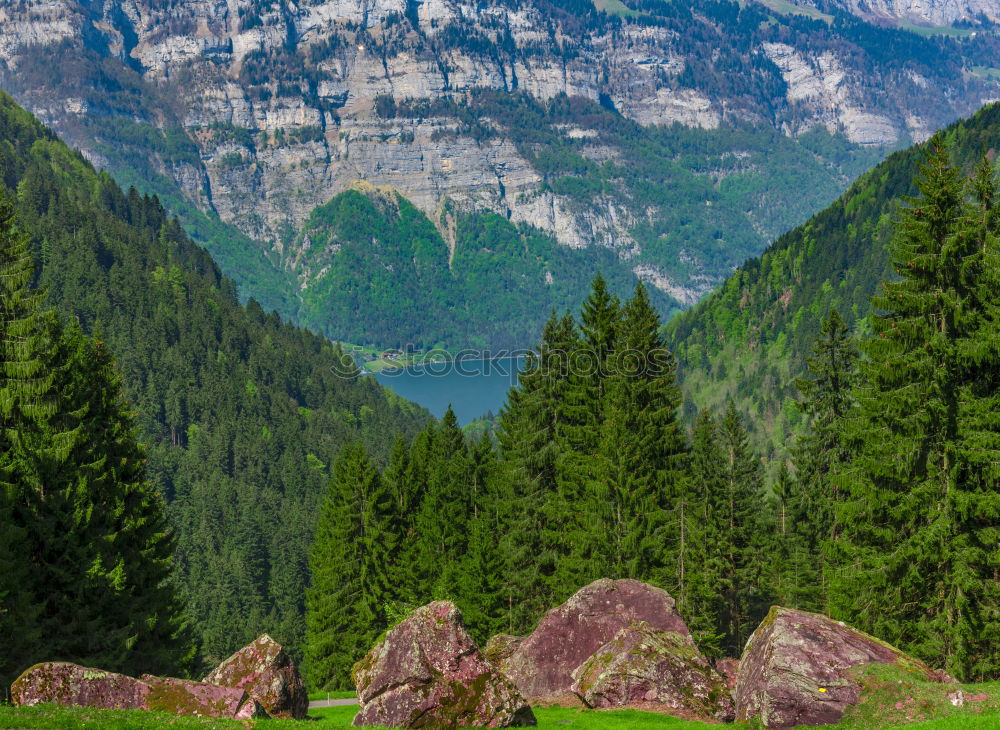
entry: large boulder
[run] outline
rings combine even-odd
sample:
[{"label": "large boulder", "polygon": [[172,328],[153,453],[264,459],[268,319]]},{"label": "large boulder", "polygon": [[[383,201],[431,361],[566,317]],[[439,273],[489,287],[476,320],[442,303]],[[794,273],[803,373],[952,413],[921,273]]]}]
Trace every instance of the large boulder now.
[{"label": "large boulder", "polygon": [[44,703],[105,709],[132,709],[153,710],[181,715],[241,719],[266,716],[260,705],[249,697],[244,690],[184,680],[144,675],[138,679],[102,670],[64,662],[49,662],[34,665],[17,678],[12,686],[12,699],[15,705],[32,705]]},{"label": "large boulder", "polygon": [[232,655],[207,675],[203,681],[211,684],[242,689],[262,706],[270,717],[301,719],[306,717],[308,709],[308,697],[298,670],[281,645],[265,634]]},{"label": "large boulder", "polygon": [[598,709],[627,707],[666,712],[684,717],[711,718],[725,721],[732,720],[735,714],[732,698],[723,678],[714,670],[688,636],[654,629],[647,622],[638,622],[620,630],[611,641],[602,646],[573,672],[573,691],[590,707]]},{"label": "large boulder", "polygon": [[884,642],[842,623],[821,615],[775,606],[749,639],[739,666],[735,695],[738,720],[758,719],[765,728],[782,729],[800,725],[824,725],[838,722],[847,707],[860,701],[860,686],[848,671],[871,663],[892,664],[914,671],[931,681],[941,681],[942,675]]},{"label": "large boulder", "polygon": [[497,634],[490,638],[483,650],[484,657],[497,667],[501,667],[509,658],[524,640],[524,637],[519,637],[508,634]]},{"label": "large boulder", "polygon": [[500,668],[517,686],[523,696],[532,704],[558,702],[572,698],[573,672],[599,648],[613,639],[621,629],[643,620],[653,628],[674,633],[690,640],[690,632],[676,611],[674,599],[663,590],[638,581],[601,579],[584,587],[565,602],[545,615],[534,632],[522,642]]},{"label": "large boulder", "polygon": [[716,661],[715,666],[716,671],[725,679],[727,686],[731,691],[735,689],[739,666],[739,660],[731,657],[724,657]]},{"label": "large boulder", "polygon": [[47,662],[34,665],[20,675],[11,686],[11,698],[14,705],[30,706],[42,703],[52,703],[65,706],[78,706],[102,709],[143,709],[150,687],[136,678],[65,662]]},{"label": "large boulder", "polygon": [[352,673],[361,707],[354,721],[355,726],[371,725],[408,728],[448,728],[464,726],[502,727],[536,725],[533,714],[515,687],[484,658],[465,628],[459,609],[449,601],[437,601],[417,609],[399,624],[391,629],[362,660],[355,665]]},{"label": "large boulder", "polygon": [[244,690],[188,680],[160,677],[146,674],[139,677],[149,688],[143,708],[172,714],[235,719],[247,719],[267,716],[260,704],[249,696]]}]

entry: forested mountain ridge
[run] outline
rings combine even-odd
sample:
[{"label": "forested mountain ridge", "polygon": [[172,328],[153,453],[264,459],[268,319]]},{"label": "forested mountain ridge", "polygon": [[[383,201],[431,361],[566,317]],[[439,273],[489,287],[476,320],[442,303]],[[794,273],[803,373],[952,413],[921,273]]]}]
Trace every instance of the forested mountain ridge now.
[{"label": "forested mountain ridge", "polygon": [[[778,238],[760,258],[750,260],[696,307],[673,320],[667,326],[668,340],[677,357],[688,400],[689,415],[693,415],[694,406],[719,405],[731,396],[750,417],[757,445],[767,456],[787,454],[790,434],[798,430],[803,415],[797,406],[796,378],[803,376],[812,343],[830,309],[836,309],[855,333],[864,333],[871,300],[881,281],[894,279],[886,247],[901,203],[915,192],[913,179],[926,150],[923,144],[896,153],[861,177],[839,200],[801,226]],[[984,152],[993,157],[1000,144],[1000,104],[991,104],[968,119],[953,124],[943,132],[959,165],[970,173]]]},{"label": "forested mountain ridge", "polygon": [[[252,0],[229,3],[100,2],[72,3],[60,0],[41,7],[17,2],[0,9],[0,83],[120,181],[159,195],[248,293],[289,316],[297,316],[314,274],[302,268],[301,230],[312,212],[360,180],[395,188],[429,218],[447,243],[456,234],[454,216],[491,212],[540,230],[573,249],[601,244],[615,251],[618,271],[639,277],[683,305],[689,305],[770,240],[834,198],[885,146],[920,138],[1000,93],[994,72],[997,36],[988,25],[963,38],[925,37],[864,22],[833,7],[812,18],[759,5],[710,0],[689,4],[634,0],[600,12],[588,2],[499,1],[480,6],[449,0],[350,4],[325,0],[290,5]],[[541,285],[536,274],[517,296],[530,297],[538,311],[577,307]],[[539,275],[568,282],[593,263],[583,254]],[[470,344],[453,332],[451,346]]]},{"label": "forested mountain ridge", "polygon": [[19,227],[28,234],[48,304],[99,337],[115,357],[143,439],[148,445],[147,473],[167,501],[178,536],[177,561],[180,584],[207,661],[222,658],[265,630],[293,646],[301,642],[310,526],[333,459],[347,443],[360,442],[387,460],[392,433],[414,434],[430,415],[379,386],[374,379],[335,373],[340,351],[320,337],[286,323],[253,302],[240,306],[235,286],[165,212],[156,199],[122,191],[107,174],[99,173],[8,97],[0,93],[0,193],[13,198]]}]

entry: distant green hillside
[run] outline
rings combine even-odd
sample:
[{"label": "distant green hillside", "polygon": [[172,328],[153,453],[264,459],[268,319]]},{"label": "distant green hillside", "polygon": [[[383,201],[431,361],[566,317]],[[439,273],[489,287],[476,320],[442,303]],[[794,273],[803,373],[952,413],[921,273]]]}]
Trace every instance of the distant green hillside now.
[{"label": "distant green hillside", "polygon": [[[826,312],[835,307],[855,330],[863,330],[871,296],[881,280],[891,276],[885,246],[891,236],[895,210],[902,197],[914,193],[913,178],[924,153],[922,145],[896,153],[864,175],[832,205],[802,225],[777,239],[760,258],[750,260],[694,309],[674,319],[667,327],[670,342],[678,357],[689,402],[718,406],[729,395],[751,416],[758,442],[772,455],[781,453],[790,433],[794,432],[799,418],[794,381],[803,374],[805,361]],[[1000,144],[1000,104],[991,104],[969,119],[949,126],[945,136],[954,149],[957,161],[969,169],[985,151],[992,153]]]},{"label": "distant green hillside", "polygon": [[[582,302],[595,270],[606,271],[612,290],[623,297],[636,285],[634,276],[608,248],[596,247],[580,251],[559,245],[549,236],[532,228],[516,227],[497,213],[444,213],[453,224],[450,246],[426,216],[396,192],[365,187],[343,193],[312,212],[299,239],[304,251],[300,264],[304,284],[299,322],[340,340],[396,347],[412,345],[425,350],[434,347],[519,348],[536,339],[551,310],[577,309]],[[673,300],[653,290],[658,305],[667,312],[676,307]]]},{"label": "distant green hillside", "polygon": [[302,601],[308,574],[306,555],[319,496],[328,479],[328,468],[345,444],[360,441],[386,460],[394,435],[411,435],[431,417],[425,411],[382,388],[373,378],[336,374],[342,355],[326,340],[265,313],[256,302],[240,305],[235,283],[222,275],[207,253],[194,244],[155,198],[121,190],[107,174],[100,174],[4,94],[0,92],[0,195],[14,196],[19,225],[29,234],[39,267],[38,284],[46,289],[48,303],[106,342],[121,368],[127,397],[137,412],[142,438],[149,446],[149,475],[168,500],[178,533],[178,571],[207,661],[217,661],[265,631],[295,648],[302,637]]}]

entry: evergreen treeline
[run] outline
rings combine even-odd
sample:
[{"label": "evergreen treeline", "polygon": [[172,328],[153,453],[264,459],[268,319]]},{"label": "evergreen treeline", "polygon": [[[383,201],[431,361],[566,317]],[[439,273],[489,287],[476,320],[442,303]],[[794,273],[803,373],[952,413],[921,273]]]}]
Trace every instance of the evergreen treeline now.
[{"label": "evergreen treeline", "polygon": [[189,240],[156,199],[121,190],[107,175],[98,173],[4,95],[0,93],[0,192],[10,196],[37,269],[35,281],[45,293],[45,303],[87,333],[96,333],[119,366],[122,390],[135,409],[140,439],[148,445],[146,475],[166,501],[175,532],[178,584],[201,647],[201,663],[214,664],[264,631],[296,649],[304,638],[304,596],[308,578],[308,547],[329,468],[343,446],[358,440],[380,463],[388,459],[393,432],[411,437],[430,416],[367,378],[345,375],[340,352],[324,339],[265,313],[253,300],[241,307],[234,283],[223,277],[208,255]]},{"label": "evergreen treeline", "polygon": [[915,181],[919,193],[900,210],[890,251],[896,274],[873,300],[869,333],[857,344],[836,309],[828,314],[806,360],[807,376],[797,382],[805,429],[769,486],[733,400],[722,413],[700,412],[689,436],[678,421],[681,402],[673,359],[659,334],[659,321],[641,285],[626,304],[614,299],[599,276],[578,320],[552,315],[499,419],[497,441],[464,442],[452,414],[420,434],[409,449],[397,443],[389,467],[381,472],[360,448],[347,452],[338,463],[312,551],[313,586],[307,601],[307,672],[315,687],[348,685],[350,666],[407,605],[447,596],[458,601],[476,638],[484,642],[493,632],[527,633],[544,611],[597,577],[632,577],[654,583],[670,591],[707,656],[739,656],[749,634],[772,603],[825,612],[885,639],[968,682],[1000,674],[1000,332],[1000,221],[994,166],[985,158],[969,180],[951,164],[942,137],[936,137]]},{"label": "evergreen treeline", "polygon": [[[722,285],[703,299],[695,308],[673,319],[667,326],[668,342],[676,354],[686,395],[696,404],[719,408],[731,397],[749,418],[755,444],[769,460],[789,455],[786,448],[803,429],[805,414],[795,406],[795,381],[806,372],[805,359],[822,326],[826,313],[835,308],[850,329],[861,330],[870,311],[870,297],[881,281],[893,275],[887,248],[892,235],[895,207],[905,196],[917,193],[914,181],[926,148],[926,143],[895,154],[859,178],[840,199],[799,227],[779,237],[764,254],[741,265]],[[943,133],[962,171],[971,172],[983,151],[1000,147],[1000,104],[989,105],[968,119],[950,125]]]},{"label": "evergreen treeline", "polygon": [[531,353],[499,419],[497,443],[486,433],[477,441],[466,441],[452,412],[419,434],[410,446],[397,442],[387,467],[380,471],[360,447],[346,452],[337,463],[312,548],[313,585],[307,597],[306,674],[315,688],[349,686],[349,668],[406,608],[443,596],[459,601],[472,634],[482,642],[496,632],[527,633],[543,612],[597,577],[633,577],[657,583],[673,593],[705,649],[714,656],[737,653],[768,605],[766,563],[760,540],[767,530],[767,513],[760,462],[749,447],[745,424],[732,406],[716,421],[706,413],[700,421],[691,446],[678,418],[681,399],[673,361],[659,334],[660,320],[641,284],[631,300],[621,304],[599,276],[577,322],[569,315],[549,318],[539,347]]},{"label": "evergreen treeline", "polygon": [[6,638],[0,658],[0,684],[4,692],[17,673],[39,660],[67,660],[133,673],[177,670],[192,658],[195,649],[171,575],[175,542],[161,495],[145,477],[146,454],[137,442],[133,415],[122,398],[120,380],[104,345],[85,336],[77,325],[64,326],[52,310],[42,310],[42,295],[30,289],[33,266],[26,236],[15,227],[13,207],[0,197],[0,632]]}]

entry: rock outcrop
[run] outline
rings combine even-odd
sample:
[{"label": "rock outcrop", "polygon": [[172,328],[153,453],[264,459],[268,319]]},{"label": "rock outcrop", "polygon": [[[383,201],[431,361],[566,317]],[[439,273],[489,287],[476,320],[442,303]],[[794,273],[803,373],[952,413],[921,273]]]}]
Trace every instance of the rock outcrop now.
[{"label": "rock outcrop", "polygon": [[638,622],[620,630],[613,639],[596,650],[593,655],[573,672],[573,690],[590,707],[600,709],[629,707],[725,721],[732,720],[734,713],[733,701],[724,680],[710,665],[688,636],[654,629],[647,622]]},{"label": "rock outcrop", "polygon": [[727,657],[719,659],[715,663],[715,670],[725,679],[728,689],[735,690],[739,667],[739,660],[734,658]]},{"label": "rock outcrop", "polygon": [[308,709],[308,697],[298,670],[281,645],[265,634],[229,657],[203,679],[206,683],[245,690],[250,697],[261,705],[270,717],[301,719],[306,716]]},{"label": "rock outcrop", "polygon": [[[549,184],[548,173],[535,163],[538,150],[489,106],[477,109],[475,126],[449,107],[478,97],[511,94],[510,108],[572,101],[607,107],[640,124],[716,129],[725,124],[767,126],[793,137],[816,128],[843,134],[861,144],[880,145],[918,139],[1000,95],[1000,81],[963,56],[959,45],[936,57],[925,49],[912,56],[886,58],[832,24],[822,33],[785,32],[778,12],[749,2],[744,10],[777,22],[720,23],[712,15],[609,11],[580,18],[545,3],[453,0],[373,0],[361,3],[321,0],[271,5],[246,1],[163,3],[146,0],[48,0],[0,4],[0,84],[99,166],[119,165],[112,150],[123,147],[173,184],[171,193],[239,228],[297,277],[295,236],[311,212],[359,180],[395,188],[439,225],[441,209],[486,210],[543,229],[567,246],[608,245],[627,263],[642,264],[641,277],[687,305],[728,274],[734,262],[697,242],[715,231],[714,215],[694,216],[695,245],[666,242],[670,255],[644,255],[637,231],[656,221],[680,228],[670,209],[678,200],[644,196],[640,206],[627,188],[602,183],[600,196],[582,200]],[[984,15],[996,21],[1000,0],[831,0],[862,17],[903,17],[937,24]],[[559,141],[597,163],[622,157],[620,143],[574,119]],[[765,188],[747,226],[766,225],[759,246],[784,230],[766,223],[766,211],[779,204]],[[697,173],[718,180],[745,150],[740,142]],[[72,66],[74,74],[56,76],[46,71],[50,63]],[[767,165],[748,164],[748,181],[765,172]],[[719,69],[742,69],[734,86]]]},{"label": "rock outcrop", "polygon": [[484,658],[465,628],[458,608],[449,601],[437,601],[417,609],[402,622],[388,631],[385,636],[353,669],[352,673],[361,707],[354,721],[355,726],[416,727],[438,728],[467,726],[502,727],[536,725],[535,718],[517,689]]},{"label": "rock outcrop", "polygon": [[65,662],[47,662],[34,665],[21,674],[11,685],[11,700],[15,706],[31,706],[42,703],[52,703],[64,706],[77,706],[101,709],[141,709],[145,707],[150,687],[136,678]]},{"label": "rock outcrop", "polygon": [[747,643],[739,668],[736,690],[737,720],[758,719],[765,728],[780,730],[800,725],[824,725],[838,722],[847,707],[860,701],[860,687],[847,670],[873,663],[892,664],[909,668],[920,673],[931,681],[941,681],[942,675],[884,642],[842,623],[821,615],[774,606]]},{"label": "rock outcrop", "polygon": [[151,675],[141,675],[140,680],[150,688],[142,709],[154,710],[171,714],[238,719],[247,719],[267,716],[263,708],[242,689],[226,687],[183,679],[159,677]]},{"label": "rock outcrop", "polygon": [[34,665],[19,676],[11,687],[14,705],[27,706],[43,703],[104,709],[132,709],[151,710],[181,715],[235,719],[267,717],[261,706],[240,689],[178,679],[144,675],[138,679],[102,670],[64,662],[48,662]]},{"label": "rock outcrop", "polygon": [[519,637],[508,634],[497,634],[489,639],[483,650],[484,657],[497,667],[502,667],[504,664],[524,640],[524,637]]},{"label": "rock outcrop", "polygon": [[651,628],[673,633],[685,639],[694,647],[689,631],[676,610],[674,599],[664,591],[639,581],[600,579],[581,589],[563,604],[545,614],[534,632],[524,640],[501,666],[502,671],[511,679],[529,702],[558,702],[574,698],[572,673],[602,646],[613,639],[620,630],[640,621],[646,622]]}]

